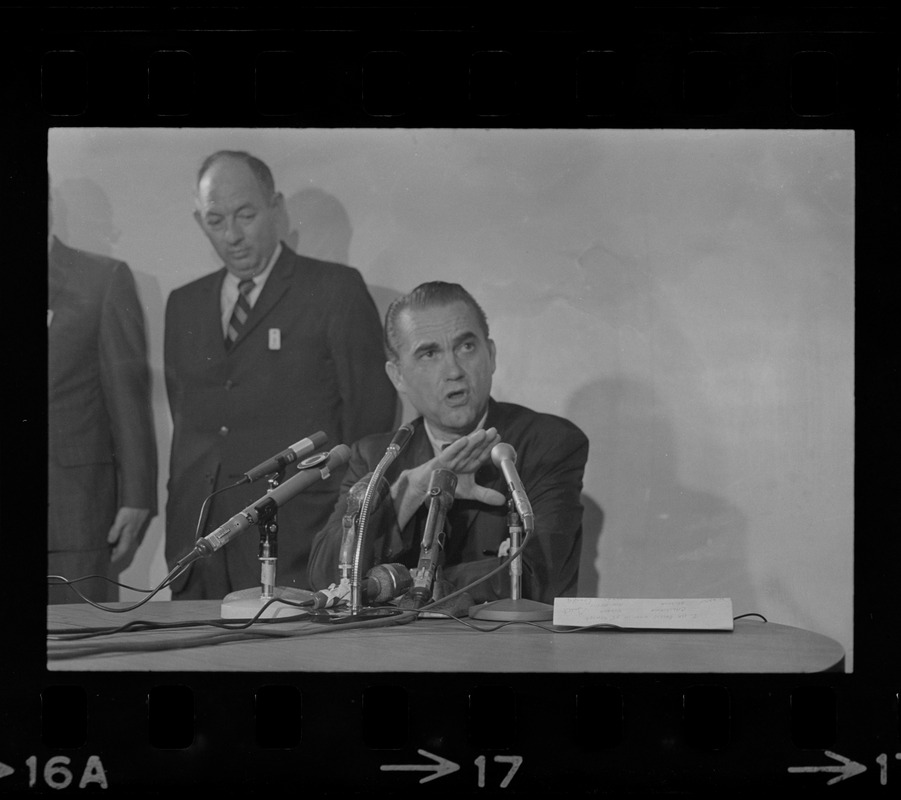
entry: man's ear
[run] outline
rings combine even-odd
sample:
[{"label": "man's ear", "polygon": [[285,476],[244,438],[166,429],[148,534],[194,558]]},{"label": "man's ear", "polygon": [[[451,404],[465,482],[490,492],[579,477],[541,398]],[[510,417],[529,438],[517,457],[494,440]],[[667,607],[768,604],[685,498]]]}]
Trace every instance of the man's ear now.
[{"label": "man's ear", "polygon": [[496,347],[494,341],[491,339],[487,339],[490,356],[491,374],[493,375],[495,371],[496,367]]},{"label": "man's ear", "polygon": [[388,360],[385,365],[386,373],[398,392],[404,395],[405,391],[405,386],[402,374],[398,366],[395,362]]}]

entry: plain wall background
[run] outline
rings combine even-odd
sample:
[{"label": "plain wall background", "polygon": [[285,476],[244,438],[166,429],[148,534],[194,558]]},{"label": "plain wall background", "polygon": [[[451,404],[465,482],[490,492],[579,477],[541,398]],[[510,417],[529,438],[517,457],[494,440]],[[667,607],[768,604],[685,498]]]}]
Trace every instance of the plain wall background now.
[{"label": "plain wall background", "polygon": [[[348,263],[361,270],[382,313],[392,298],[431,278],[461,282],[484,307],[499,354],[493,396],[568,417],[584,429],[592,444],[585,478],[586,526],[579,594],[612,597],[731,597],[735,614],[758,612],[774,622],[810,629],[839,640],[853,665],[854,280],[854,140],[852,131],[50,129],[48,158],[55,204],[54,231],[66,244],[124,259],[135,273],[146,315],[160,462],[159,503],[164,508],[171,426],[162,373],[163,313],[169,291],[220,266],[192,216],[194,179],[201,160],[216,149],[247,149],[267,161],[286,200],[285,240],[301,252]],[[135,586],[155,586],[165,573],[162,512],[122,581]]]}]

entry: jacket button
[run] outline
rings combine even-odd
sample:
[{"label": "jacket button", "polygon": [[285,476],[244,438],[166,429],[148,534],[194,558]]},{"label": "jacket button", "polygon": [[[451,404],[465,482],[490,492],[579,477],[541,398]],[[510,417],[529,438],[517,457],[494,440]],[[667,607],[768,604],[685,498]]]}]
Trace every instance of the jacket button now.
[{"label": "jacket button", "polygon": [[229,432],[229,430],[226,426],[222,426],[219,430],[219,435],[223,437],[227,436]]},{"label": "jacket button", "polygon": [[225,389],[228,390],[232,389],[234,385],[233,381],[229,379],[225,383]]}]

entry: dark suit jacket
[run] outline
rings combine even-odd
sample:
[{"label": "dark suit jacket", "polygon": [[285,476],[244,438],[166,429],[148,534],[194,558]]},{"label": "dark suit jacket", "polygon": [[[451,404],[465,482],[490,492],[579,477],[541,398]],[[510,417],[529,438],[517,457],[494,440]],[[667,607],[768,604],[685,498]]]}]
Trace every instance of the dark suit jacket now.
[{"label": "dark suit jacket", "polygon": [[[490,401],[485,428],[496,427],[503,441],[511,445],[517,453],[516,466],[534,512],[534,531],[523,552],[522,597],[552,604],[554,597],[572,595],[576,592],[581,546],[581,489],[589,442],[579,428],[565,419],[515,405]],[[452,528],[445,542],[444,577],[458,589],[498,566],[497,552],[508,534],[505,506],[495,507],[471,501],[455,500],[447,516]],[[392,433],[369,437],[354,444],[338,502],[327,524],[314,540],[310,570],[315,588],[321,589],[338,580],[338,564],[343,533],[342,518],[346,509],[348,491],[356,482],[374,470],[385,453]],[[361,574],[377,563],[399,563],[416,568],[427,509],[425,504],[402,531],[398,526],[390,497],[370,513]],[[401,473],[435,457],[421,418],[415,422],[415,433],[385,473],[385,480],[392,485]],[[481,602],[510,597],[510,571],[504,570],[469,592],[475,602]],[[476,473],[476,482],[510,496],[502,473],[490,461]]]},{"label": "dark suit jacket", "polygon": [[49,495],[48,546],[53,552],[105,548],[107,532],[119,507],[147,508],[156,513],[157,455],[150,399],[150,385],[143,315],[131,272],[125,263],[68,247],[54,237],[49,253],[48,334],[48,482]]},{"label": "dark suit jacket", "polygon": [[[321,430],[329,437],[326,449],[393,426],[398,398],[385,372],[381,323],[364,281],[357,269],[298,256],[285,245],[254,305],[237,342],[226,352],[221,325],[220,290],[226,272],[224,268],[173,291],[167,301],[164,356],[167,391],[174,425],[166,517],[166,557],[170,566],[192,548],[203,501],[212,491],[233,484],[245,472],[299,440]],[[279,509],[277,585],[307,587],[307,559],[312,538],[327,518],[338,491],[341,472],[301,493]],[[259,535],[249,531],[209,558],[226,561],[234,590],[260,585]],[[209,506],[200,532],[203,536],[267,493],[265,480],[220,493]],[[271,343],[272,330],[278,330],[278,348]],[[284,479],[296,473],[296,467],[289,464]],[[184,584],[184,578],[173,586],[176,591]]]}]

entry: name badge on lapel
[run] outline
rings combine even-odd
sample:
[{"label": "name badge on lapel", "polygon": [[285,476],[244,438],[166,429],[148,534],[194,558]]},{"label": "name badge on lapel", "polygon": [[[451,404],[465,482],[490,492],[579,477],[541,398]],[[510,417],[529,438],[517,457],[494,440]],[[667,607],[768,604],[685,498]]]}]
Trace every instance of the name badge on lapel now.
[{"label": "name badge on lapel", "polygon": [[280,350],[281,346],[281,334],[279,328],[270,328],[268,331],[268,346],[269,350]]}]

